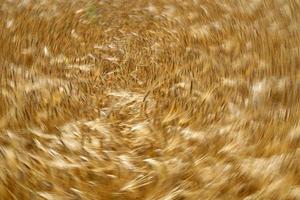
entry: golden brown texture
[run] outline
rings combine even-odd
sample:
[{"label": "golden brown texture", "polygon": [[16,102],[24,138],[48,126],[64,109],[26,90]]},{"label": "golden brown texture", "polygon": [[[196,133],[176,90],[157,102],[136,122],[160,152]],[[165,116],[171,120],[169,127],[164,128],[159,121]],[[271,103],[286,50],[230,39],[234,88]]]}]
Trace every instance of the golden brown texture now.
[{"label": "golden brown texture", "polygon": [[80,0],[72,1],[46,0],[42,1],[26,0],[0,0],[0,82],[1,86],[0,101],[0,199],[143,199],[150,200],[247,199],[300,199],[300,103],[300,0],[108,0],[90,1]]}]

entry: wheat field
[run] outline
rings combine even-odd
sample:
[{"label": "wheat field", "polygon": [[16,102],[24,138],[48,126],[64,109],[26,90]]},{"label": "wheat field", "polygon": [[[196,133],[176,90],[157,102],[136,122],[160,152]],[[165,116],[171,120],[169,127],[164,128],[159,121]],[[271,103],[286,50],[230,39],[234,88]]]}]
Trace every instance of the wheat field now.
[{"label": "wheat field", "polygon": [[124,200],[128,199],[155,200],[218,200],[222,199],[267,200],[300,200],[300,0],[88,0],[0,0],[0,200],[14,199],[35,200],[39,199],[56,200]]}]

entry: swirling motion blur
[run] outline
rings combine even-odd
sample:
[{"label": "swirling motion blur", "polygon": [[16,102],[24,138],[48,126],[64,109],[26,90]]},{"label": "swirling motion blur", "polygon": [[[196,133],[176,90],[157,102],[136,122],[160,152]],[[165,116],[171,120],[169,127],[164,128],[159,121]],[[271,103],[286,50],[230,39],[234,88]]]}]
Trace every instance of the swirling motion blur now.
[{"label": "swirling motion blur", "polygon": [[300,109],[300,0],[101,0],[97,1],[77,0],[46,0],[42,1],[26,0],[0,0],[0,199],[154,199],[168,200],[231,199],[300,199]]}]

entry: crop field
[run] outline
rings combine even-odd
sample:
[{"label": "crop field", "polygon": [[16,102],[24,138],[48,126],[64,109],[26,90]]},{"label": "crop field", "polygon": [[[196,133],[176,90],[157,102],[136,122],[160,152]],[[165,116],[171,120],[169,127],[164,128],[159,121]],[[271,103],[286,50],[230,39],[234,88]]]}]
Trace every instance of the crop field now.
[{"label": "crop field", "polygon": [[0,200],[99,200],[227,200],[232,199],[257,200],[300,200],[300,0],[47,0],[0,0]]}]

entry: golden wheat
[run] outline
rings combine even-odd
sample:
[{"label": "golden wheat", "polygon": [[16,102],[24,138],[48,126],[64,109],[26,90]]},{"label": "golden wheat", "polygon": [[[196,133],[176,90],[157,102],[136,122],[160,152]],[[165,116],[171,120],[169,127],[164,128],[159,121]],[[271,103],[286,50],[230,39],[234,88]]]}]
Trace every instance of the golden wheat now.
[{"label": "golden wheat", "polygon": [[0,0],[0,199],[144,199],[163,200],[196,199],[300,199],[300,26],[300,0],[134,0],[64,1],[54,0],[35,1],[31,0]]}]

